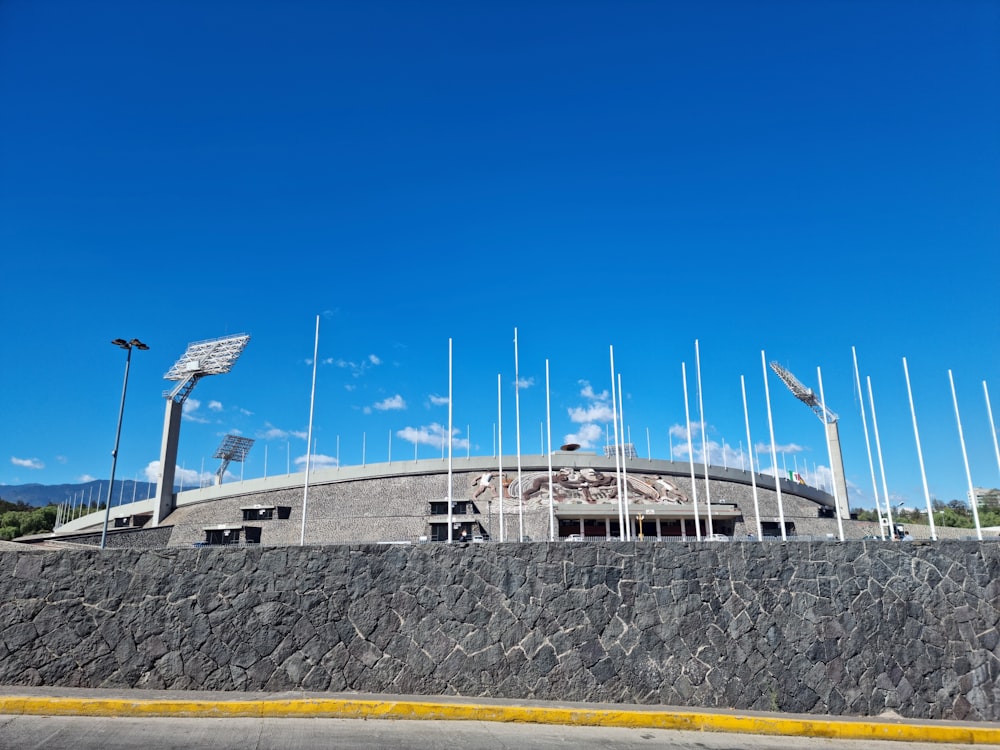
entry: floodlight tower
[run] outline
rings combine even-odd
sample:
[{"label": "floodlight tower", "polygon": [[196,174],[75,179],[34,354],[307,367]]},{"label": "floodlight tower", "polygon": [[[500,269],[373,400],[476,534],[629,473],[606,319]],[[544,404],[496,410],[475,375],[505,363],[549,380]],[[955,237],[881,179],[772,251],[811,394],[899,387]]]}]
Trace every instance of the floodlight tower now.
[{"label": "floodlight tower", "polygon": [[810,407],[825,425],[831,460],[831,469],[835,490],[838,516],[842,519],[850,519],[846,479],[839,436],[838,416],[817,398],[812,389],[806,387],[787,370],[773,360],[769,365],[795,397]]},{"label": "floodlight tower", "polygon": [[157,525],[174,510],[174,484],[182,408],[185,401],[199,380],[204,376],[228,373],[250,339],[249,335],[241,334],[233,336],[198,342],[189,344],[184,354],[163,377],[168,380],[177,381],[177,385],[170,391],[164,391],[164,396],[167,400],[161,449],[156,503],[154,509],[153,526]]},{"label": "floodlight tower", "polygon": [[249,438],[228,434],[224,438],[213,458],[222,459],[222,463],[216,473],[216,485],[221,485],[226,470],[231,461],[244,462],[249,451],[255,441]]}]

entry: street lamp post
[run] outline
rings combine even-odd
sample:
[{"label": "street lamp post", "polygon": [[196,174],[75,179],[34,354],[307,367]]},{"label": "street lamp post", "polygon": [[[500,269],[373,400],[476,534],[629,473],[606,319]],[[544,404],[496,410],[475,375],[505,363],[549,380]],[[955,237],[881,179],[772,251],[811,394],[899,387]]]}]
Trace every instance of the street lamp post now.
[{"label": "street lamp post", "polygon": [[115,475],[121,428],[125,402],[132,349],[148,350],[148,346],[134,337],[130,342],[120,338],[112,341],[113,344],[127,350],[127,354],[122,393],[118,418],[114,448],[112,455],[112,464],[110,481],[108,490],[106,508],[101,538],[100,549],[105,549],[114,481]]}]

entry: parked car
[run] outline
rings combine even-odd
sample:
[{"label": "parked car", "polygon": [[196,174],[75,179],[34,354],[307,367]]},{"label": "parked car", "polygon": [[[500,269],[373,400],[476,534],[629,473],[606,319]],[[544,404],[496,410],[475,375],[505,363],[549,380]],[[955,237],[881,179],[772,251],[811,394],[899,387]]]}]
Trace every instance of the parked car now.
[{"label": "parked car", "polygon": [[575,534],[571,534],[566,537],[564,541],[571,542],[581,542],[585,540],[585,538],[582,534],[576,533]]},{"label": "parked car", "polygon": [[473,543],[484,543],[485,541],[484,536],[480,535],[473,535],[472,540]]},{"label": "parked car", "polygon": [[729,537],[723,534],[711,534],[704,537],[705,541],[712,541],[725,542],[729,541]]}]

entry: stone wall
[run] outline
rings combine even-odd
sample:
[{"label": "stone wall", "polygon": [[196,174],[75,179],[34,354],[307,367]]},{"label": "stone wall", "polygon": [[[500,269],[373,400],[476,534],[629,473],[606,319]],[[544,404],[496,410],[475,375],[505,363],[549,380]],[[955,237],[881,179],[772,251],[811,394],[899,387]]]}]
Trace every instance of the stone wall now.
[{"label": "stone wall", "polygon": [[1000,721],[1000,582],[1000,545],[963,542],[892,544],[874,542],[645,544],[602,542],[549,544],[389,545],[30,552],[0,551],[0,683],[17,685],[285,691],[300,690],[614,702],[868,716],[891,709],[906,717]]}]

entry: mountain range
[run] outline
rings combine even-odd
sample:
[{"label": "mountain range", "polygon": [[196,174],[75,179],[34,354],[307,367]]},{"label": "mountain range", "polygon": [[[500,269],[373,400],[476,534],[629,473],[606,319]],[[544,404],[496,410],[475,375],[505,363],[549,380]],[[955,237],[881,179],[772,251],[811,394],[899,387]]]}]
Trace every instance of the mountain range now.
[{"label": "mountain range", "polygon": [[[21,502],[34,507],[41,507],[51,504],[57,504],[70,500],[79,503],[97,505],[98,501],[106,500],[108,489],[108,480],[94,480],[89,482],[74,484],[44,485],[40,484],[4,485],[0,484],[0,499],[15,503]],[[155,494],[156,484],[125,479],[116,481],[112,499],[113,506],[134,500],[145,499]]]}]

